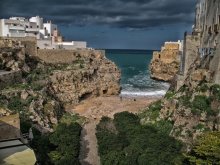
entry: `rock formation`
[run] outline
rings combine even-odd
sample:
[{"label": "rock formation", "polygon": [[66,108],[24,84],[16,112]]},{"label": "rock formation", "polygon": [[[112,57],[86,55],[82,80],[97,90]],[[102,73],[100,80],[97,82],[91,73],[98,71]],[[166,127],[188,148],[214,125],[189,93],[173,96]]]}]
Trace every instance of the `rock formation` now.
[{"label": "rock formation", "polygon": [[[104,54],[99,51],[93,50],[95,51],[86,50],[80,51],[75,55],[67,56],[66,62],[58,63],[53,63],[52,60],[43,60],[36,56],[31,56],[26,53],[25,49],[18,41],[5,39],[0,39],[0,70],[5,73],[4,78],[9,80],[14,78],[9,76],[15,71],[19,71],[22,76],[22,82],[18,81],[17,83],[6,83],[9,81],[0,81],[0,84],[3,84],[4,88],[0,92],[0,108],[1,106],[0,116],[6,116],[12,114],[19,113],[21,118],[32,123],[36,128],[42,132],[52,131],[53,125],[57,123],[59,119],[65,111],[66,104],[73,106],[81,101],[90,97],[116,95],[120,93],[120,87],[119,83],[120,79],[120,72],[114,63],[105,58]],[[62,50],[62,51],[65,56],[65,50]],[[51,50],[52,52],[57,51]]]},{"label": "rock formation", "polygon": [[119,82],[120,80],[120,73],[115,65],[103,56],[100,56],[94,59],[87,57],[79,57],[79,59],[74,62],[61,70],[55,71],[50,75],[48,89],[50,93],[64,104],[76,104],[85,99],[90,97],[103,96],[115,95],[119,94],[120,90]]},{"label": "rock formation", "polygon": [[153,58],[150,65],[151,77],[151,78],[163,81],[171,81],[179,70],[180,62],[181,44],[181,42],[166,42],[164,46],[163,48],[162,46],[161,52],[155,51],[153,54]]}]

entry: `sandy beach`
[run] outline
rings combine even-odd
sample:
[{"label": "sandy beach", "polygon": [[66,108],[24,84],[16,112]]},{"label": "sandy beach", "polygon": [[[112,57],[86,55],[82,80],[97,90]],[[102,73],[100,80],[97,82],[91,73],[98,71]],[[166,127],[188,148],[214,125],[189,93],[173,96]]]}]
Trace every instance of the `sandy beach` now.
[{"label": "sandy beach", "polygon": [[100,163],[100,159],[98,155],[97,143],[96,134],[95,136],[96,130],[96,126],[101,118],[104,116],[107,116],[113,118],[114,114],[119,112],[128,111],[133,113],[137,113],[138,112],[149,105],[151,103],[157,100],[159,98],[124,98],[126,97],[121,98],[118,96],[112,96],[110,97],[101,97],[88,99],[82,102],[71,110],[72,112],[77,113],[81,116],[88,118],[88,122],[84,125],[81,135],[81,144],[80,157],[80,161],[82,165],[99,165]]},{"label": "sandy beach", "polygon": [[125,111],[130,111],[128,112],[136,113],[147,106],[154,101],[158,100],[155,98],[146,98],[142,97],[138,98],[129,98],[123,97],[122,99],[118,96],[111,96],[109,97],[100,97],[96,98],[88,99],[82,102],[77,106],[72,109],[72,112],[77,113],[82,116],[86,117],[89,119],[93,120],[97,120],[99,121],[103,116],[107,116],[113,118],[114,114],[117,113]]}]

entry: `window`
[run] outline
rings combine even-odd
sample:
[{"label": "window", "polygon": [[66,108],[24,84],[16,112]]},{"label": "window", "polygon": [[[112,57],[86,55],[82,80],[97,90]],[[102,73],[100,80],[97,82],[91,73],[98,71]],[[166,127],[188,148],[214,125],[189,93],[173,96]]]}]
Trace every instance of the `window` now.
[{"label": "window", "polygon": [[212,34],[212,29],[211,25],[208,29],[208,33],[211,34]]},{"label": "window", "polygon": [[217,35],[218,31],[218,26],[220,25],[216,24],[214,26],[214,31]]}]

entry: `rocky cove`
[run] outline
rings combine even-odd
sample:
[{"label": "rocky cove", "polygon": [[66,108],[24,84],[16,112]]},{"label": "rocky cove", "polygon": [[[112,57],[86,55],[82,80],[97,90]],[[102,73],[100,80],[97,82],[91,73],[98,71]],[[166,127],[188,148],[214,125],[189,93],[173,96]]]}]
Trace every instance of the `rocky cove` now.
[{"label": "rocky cove", "polygon": [[[35,43],[24,45],[18,41],[10,39],[0,39],[0,70],[0,86],[1,90],[0,97],[1,116],[6,116],[17,113],[20,115],[22,132],[27,125],[38,131],[32,145],[37,154],[39,162],[43,164],[90,164],[94,165],[105,164],[126,164],[138,165],[147,163],[152,164],[219,164],[220,126],[220,100],[219,69],[220,64],[219,47],[219,22],[213,25],[213,18],[217,17],[212,11],[218,12],[219,1],[210,0],[198,2],[195,26],[192,33],[184,35],[184,42],[180,43],[166,42],[160,53],[155,51],[150,68],[154,79],[172,82],[169,90],[164,97],[158,100],[152,99],[134,99],[117,97],[120,92],[120,72],[114,63],[105,58],[104,52],[95,50],[57,50],[37,49]],[[206,22],[206,26],[203,17],[205,12]]]}]

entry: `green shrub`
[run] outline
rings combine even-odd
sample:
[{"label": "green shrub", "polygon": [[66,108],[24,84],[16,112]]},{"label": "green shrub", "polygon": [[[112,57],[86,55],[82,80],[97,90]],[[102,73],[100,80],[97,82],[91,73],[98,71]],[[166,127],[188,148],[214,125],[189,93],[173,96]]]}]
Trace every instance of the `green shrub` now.
[{"label": "green shrub", "polygon": [[207,84],[203,84],[196,89],[196,90],[202,92],[207,92],[209,90],[209,86]]},{"label": "green shrub", "polygon": [[26,104],[17,96],[10,98],[8,105],[8,107],[9,109],[14,111],[15,112],[19,113],[20,111],[24,111],[25,110],[25,106]]},{"label": "green shrub", "polygon": [[42,89],[46,86],[40,83],[34,82],[33,82],[29,85],[31,85],[32,90],[37,91],[43,90]]},{"label": "green shrub", "polygon": [[179,92],[184,93],[182,92],[187,92],[189,89],[186,85],[182,85],[184,86],[180,87]]},{"label": "green shrub", "polygon": [[15,89],[23,90],[24,89],[28,89],[29,87],[30,86],[26,83],[21,83],[19,84],[15,84],[5,87],[6,90]]},{"label": "green shrub", "polygon": [[50,152],[49,155],[50,158],[52,162],[56,165],[61,165],[65,164],[68,165],[77,164],[75,165],[80,164],[79,161],[80,143],[80,139],[81,129],[82,129],[80,125],[76,123],[72,123],[69,125],[68,125],[64,123],[60,123],[55,130],[55,132],[51,134],[51,135],[49,138],[50,143],[54,145],[56,149]]},{"label": "green shrub", "polygon": [[191,103],[190,101],[191,97],[187,95],[184,95],[180,97],[179,100],[180,104],[181,104],[186,107],[190,107]]},{"label": "green shrub", "polygon": [[78,124],[83,125],[86,121],[85,117],[82,117],[77,114],[73,114],[65,113],[65,115],[64,113],[59,121],[60,123],[64,123],[68,125],[70,125],[72,123],[80,123]]},{"label": "green shrub", "polygon": [[203,130],[205,127],[203,124],[199,123],[198,125],[194,127],[194,129],[199,130]]},{"label": "green shrub", "polygon": [[159,116],[160,111],[162,108],[162,104],[160,99],[159,101],[155,102],[150,105],[149,106],[148,108],[141,113],[140,112],[139,116],[141,119],[145,118],[149,118],[150,120],[155,121]]},{"label": "green shrub", "polygon": [[220,85],[216,84],[212,86],[211,87],[211,91],[214,98],[215,99],[216,99],[220,101]]},{"label": "green shrub", "polygon": [[210,165],[208,164],[219,165],[220,163],[220,132],[209,132],[200,136],[195,145],[190,153],[186,155],[186,159],[188,160],[188,164],[193,164]]},{"label": "green shrub", "polygon": [[202,112],[207,112],[208,115],[212,115],[213,113],[211,109],[211,102],[209,97],[198,95],[199,96],[195,96],[194,100],[192,102],[192,109],[193,111],[191,112],[195,112],[199,110],[201,115]]},{"label": "green shrub", "polygon": [[168,91],[165,96],[166,99],[171,99],[175,94],[175,92],[173,91]]},{"label": "green shrub", "polygon": [[171,122],[167,120],[165,121],[166,120],[163,120],[159,121],[151,125],[153,127],[161,133],[164,134],[169,135],[173,127],[173,123],[171,123]]},{"label": "green shrub", "polygon": [[98,149],[101,160],[101,164],[108,165],[114,164],[127,165],[132,164],[130,165],[161,164],[167,165],[174,164],[180,164],[182,159],[181,150],[182,144],[173,138],[168,136],[171,129],[172,124],[164,121],[159,122],[158,124],[152,125],[141,125],[137,116],[133,114],[127,112],[123,112],[115,115],[113,122],[118,132],[114,133],[110,130],[102,125],[107,122],[111,122],[109,118],[103,118],[97,126],[97,131]]}]

